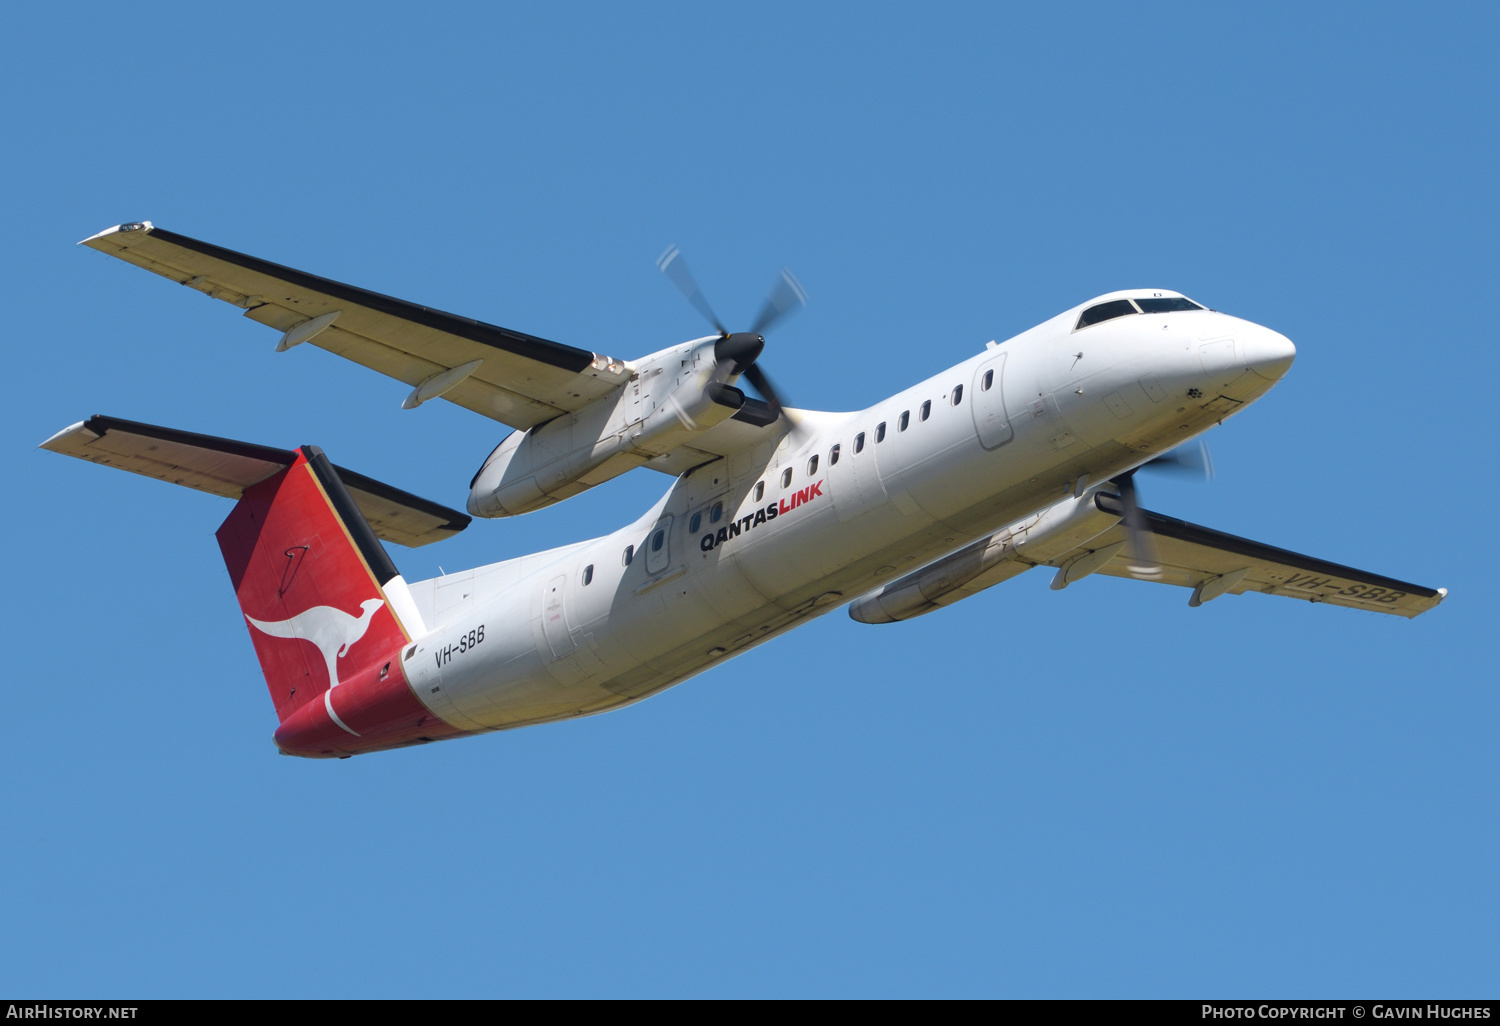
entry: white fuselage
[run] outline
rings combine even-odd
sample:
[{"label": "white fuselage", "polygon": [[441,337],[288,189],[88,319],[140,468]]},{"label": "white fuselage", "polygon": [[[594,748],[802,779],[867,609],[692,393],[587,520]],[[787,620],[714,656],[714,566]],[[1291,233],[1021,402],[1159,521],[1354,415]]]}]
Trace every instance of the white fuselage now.
[{"label": "white fuselage", "polygon": [[[1218,423],[1267,391],[1290,365],[1295,350],[1285,337],[1247,321],[1206,310],[1124,316],[1076,330],[1080,306],[864,410],[845,414],[792,412],[793,432],[766,428],[767,442],[684,473],[648,514],[603,538],[410,585],[412,600],[430,630],[403,653],[407,677],[430,711],[461,730],[500,729],[604,711],[650,695],[963,546],[1132,468]],[[1177,295],[1134,290],[1117,296]]]}]

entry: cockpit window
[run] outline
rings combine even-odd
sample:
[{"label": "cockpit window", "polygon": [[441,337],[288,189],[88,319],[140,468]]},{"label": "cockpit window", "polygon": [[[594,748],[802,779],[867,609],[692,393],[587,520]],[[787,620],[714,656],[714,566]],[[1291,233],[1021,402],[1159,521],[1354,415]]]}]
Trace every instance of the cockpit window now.
[{"label": "cockpit window", "polygon": [[1203,310],[1201,306],[1185,298],[1177,297],[1154,297],[1150,298],[1136,298],[1135,301],[1143,313],[1149,314],[1193,310]]},{"label": "cockpit window", "polygon": [[1138,313],[1135,307],[1128,299],[1121,299],[1096,305],[1085,310],[1080,317],[1077,325],[1079,329],[1114,318]]}]

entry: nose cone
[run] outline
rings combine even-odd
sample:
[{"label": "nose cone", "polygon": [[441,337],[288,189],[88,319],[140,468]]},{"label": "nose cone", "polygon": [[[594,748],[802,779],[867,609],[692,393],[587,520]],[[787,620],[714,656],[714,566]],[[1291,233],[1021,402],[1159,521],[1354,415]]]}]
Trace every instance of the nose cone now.
[{"label": "nose cone", "polygon": [[1240,340],[1241,352],[1247,368],[1269,381],[1277,382],[1291,366],[1296,356],[1296,348],[1288,338],[1269,329],[1261,328]]}]

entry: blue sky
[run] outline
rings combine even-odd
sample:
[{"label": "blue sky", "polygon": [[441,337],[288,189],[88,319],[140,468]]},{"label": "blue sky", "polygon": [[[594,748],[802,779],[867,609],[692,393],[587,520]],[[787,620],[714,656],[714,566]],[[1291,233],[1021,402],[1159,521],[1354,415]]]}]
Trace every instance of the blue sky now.
[{"label": "blue sky", "polygon": [[[508,995],[1493,996],[1500,981],[1494,596],[1495,416],[1495,8],[1491,5],[436,5],[56,6],[8,9],[0,68],[9,398],[0,409],[9,587],[9,735],[0,754],[0,989],[13,994],[183,996]],[[274,354],[275,335],[220,304],[73,244],[98,229],[136,219],[377,290],[616,356],[636,356],[702,333],[702,323],[652,265],[668,243],[679,243],[721,315],[745,321],[782,264],[796,270],[812,305],[772,338],[763,364],[799,406],[856,409],[1102,291],[1162,286],[1283,331],[1300,346],[1296,367],[1260,404],[1210,434],[1219,473],[1211,485],[1149,480],[1146,505],[1209,526],[1453,592],[1447,604],[1414,622],[1249,595],[1189,610],[1184,591],[1097,577],[1055,594],[1039,571],[915,622],[870,628],[836,613],[649,701],[609,716],[327,764],[277,757],[274,715],[212,538],[227,502],[35,450],[66,424],[100,412],[277,445],[320,444],[340,463],[451,505],[504,429],[444,402],[402,412],[403,387],[310,347]],[[488,562],[610,530],[641,512],[667,484],[642,472],[530,517],[483,523],[439,546],[392,554],[409,579]]]}]

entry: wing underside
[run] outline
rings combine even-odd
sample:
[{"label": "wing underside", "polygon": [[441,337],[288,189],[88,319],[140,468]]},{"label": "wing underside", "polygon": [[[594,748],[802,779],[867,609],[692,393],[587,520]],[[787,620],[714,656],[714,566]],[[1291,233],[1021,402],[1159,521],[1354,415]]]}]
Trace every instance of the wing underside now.
[{"label": "wing underside", "polygon": [[[1416,585],[1256,542],[1150,511],[1142,511],[1156,547],[1161,573],[1154,581],[1192,589],[1194,606],[1221,595],[1254,592],[1413,618],[1441,603],[1447,591]],[[1127,540],[1124,526],[1116,526],[1078,548],[1047,562],[1057,568]],[[1127,545],[1096,572],[1138,580],[1131,570]],[[1114,496],[1100,492],[1094,500],[1101,511],[1118,515],[1124,512]]]},{"label": "wing underside", "polygon": [[438,396],[517,429],[525,429],[581,408],[627,382],[631,370],[620,360],[319,277],[156,227],[147,221],[117,226],[84,240],[83,244],[243,309],[245,316],[284,333],[284,344],[299,344],[301,331],[309,343],[413,386],[412,403]]}]

